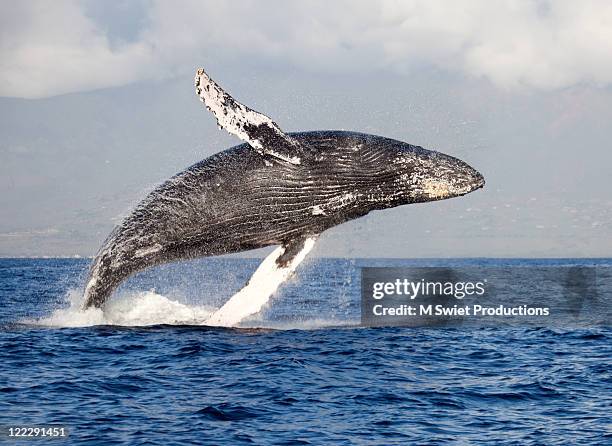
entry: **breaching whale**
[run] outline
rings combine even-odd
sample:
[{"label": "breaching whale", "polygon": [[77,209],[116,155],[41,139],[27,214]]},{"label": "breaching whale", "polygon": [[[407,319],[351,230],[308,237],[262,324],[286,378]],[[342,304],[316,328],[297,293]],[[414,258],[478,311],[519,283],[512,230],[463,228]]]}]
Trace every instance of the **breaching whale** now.
[{"label": "breaching whale", "polygon": [[84,307],[101,307],[119,284],[131,275],[148,267],[178,260],[232,253],[275,245],[281,245],[272,255],[278,267],[291,271],[312,246],[315,238],[325,230],[374,211],[408,204],[440,200],[464,195],[484,186],[484,178],[479,172],[457,158],[392,139],[368,134],[334,130],[284,133],[274,121],[235,100],[207,75],[203,69],[199,69],[195,78],[196,93],[215,117],[220,127],[239,137],[245,143],[211,156],[169,179],[150,193],[108,237],[92,262],[84,293]]}]

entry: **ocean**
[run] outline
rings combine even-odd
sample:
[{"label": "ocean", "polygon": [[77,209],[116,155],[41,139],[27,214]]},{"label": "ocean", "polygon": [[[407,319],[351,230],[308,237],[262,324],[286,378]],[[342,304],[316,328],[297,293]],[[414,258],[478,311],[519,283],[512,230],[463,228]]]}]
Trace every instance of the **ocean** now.
[{"label": "ocean", "polygon": [[[132,278],[121,287],[104,311],[80,312],[80,293],[89,259],[0,259],[0,423],[2,444],[139,445],[151,444],[390,445],[422,444],[573,445],[611,444],[612,391],[611,386],[612,332],[608,323],[489,326],[386,327],[368,328],[360,326],[360,268],[366,266],[539,267],[555,268],[582,267],[612,268],[612,259],[585,260],[473,259],[405,260],[363,259],[309,259],[261,312],[242,322],[240,328],[202,327],[202,322],[246,282],[259,263],[259,259],[211,258],[153,268]],[[64,426],[69,437],[26,440],[7,437],[7,428],[21,426]],[[529,291],[516,290],[528,299]]]}]

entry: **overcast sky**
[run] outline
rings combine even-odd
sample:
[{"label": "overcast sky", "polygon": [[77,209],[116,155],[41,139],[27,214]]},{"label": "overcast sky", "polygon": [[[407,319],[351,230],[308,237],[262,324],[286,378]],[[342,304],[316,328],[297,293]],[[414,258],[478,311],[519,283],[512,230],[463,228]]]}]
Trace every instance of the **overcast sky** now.
[{"label": "overcast sky", "polygon": [[93,255],[110,230],[154,186],[199,160],[240,142],[216,127],[214,119],[200,104],[193,90],[194,70],[201,65],[239,100],[272,117],[284,130],[345,129],[384,135],[460,157],[485,174],[487,187],[462,198],[378,212],[328,231],[317,246],[318,255],[359,257],[486,256],[612,256],[612,1],[266,1],[0,1],[0,255]]}]

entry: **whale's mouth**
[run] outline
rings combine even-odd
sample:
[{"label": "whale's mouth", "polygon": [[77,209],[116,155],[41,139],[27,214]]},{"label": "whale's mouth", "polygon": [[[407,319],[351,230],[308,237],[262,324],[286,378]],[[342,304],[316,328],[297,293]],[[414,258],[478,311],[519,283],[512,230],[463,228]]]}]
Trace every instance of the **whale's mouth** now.
[{"label": "whale's mouth", "polygon": [[426,196],[428,200],[438,200],[462,196],[484,187],[485,183],[484,177],[478,172],[474,170],[474,174],[465,179],[465,177],[460,179],[454,178],[450,180],[435,178],[423,180],[420,186],[421,192]]},{"label": "whale's mouth", "polygon": [[473,180],[472,181],[468,191],[465,193],[468,193],[479,189],[484,188],[486,182],[483,176],[483,175],[478,172],[476,172],[475,179]]},{"label": "whale's mouth", "polygon": [[451,196],[461,196],[466,195],[479,189],[484,188],[485,182],[484,178],[480,173],[478,178],[458,188]]},{"label": "whale's mouth", "polygon": [[466,164],[461,164],[459,172],[456,177],[452,177],[446,181],[450,182],[449,189],[449,195],[453,197],[462,196],[484,187],[485,183],[484,176],[479,172]]},{"label": "whale's mouth", "polygon": [[485,183],[484,176],[478,171],[462,160],[439,152],[430,152],[422,153],[410,153],[405,161],[408,166],[414,166],[413,170],[409,169],[404,178],[411,193],[412,198],[421,201],[436,201],[465,195],[471,192],[484,187]]}]

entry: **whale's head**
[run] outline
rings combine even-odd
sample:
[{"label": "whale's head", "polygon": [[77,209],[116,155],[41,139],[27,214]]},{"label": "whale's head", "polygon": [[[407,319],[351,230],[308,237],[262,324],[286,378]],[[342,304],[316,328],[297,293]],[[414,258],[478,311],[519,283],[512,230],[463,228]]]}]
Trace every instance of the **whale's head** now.
[{"label": "whale's head", "polygon": [[402,192],[404,199],[411,203],[441,200],[461,196],[483,187],[485,183],[483,175],[465,162],[454,157],[438,152],[426,150],[416,146],[408,146],[399,151],[395,161],[399,176],[398,185]]},{"label": "whale's head", "polygon": [[370,195],[384,207],[392,207],[405,204],[426,202],[447,199],[464,195],[483,187],[485,182],[482,174],[462,160],[445,154],[395,140],[371,135],[358,135],[350,135],[354,139],[349,141],[359,148],[353,158],[354,165],[360,165],[364,175],[369,177],[369,181],[363,181]]},{"label": "whale's head", "polygon": [[318,147],[320,155],[317,159],[329,160],[325,173],[324,181],[339,182],[339,186],[321,185],[330,189],[341,190],[363,202],[363,211],[393,207],[413,203],[418,203],[441,200],[461,196],[483,187],[485,183],[483,175],[465,162],[457,158],[400,141],[378,136],[352,132],[336,131],[299,134],[311,144]]}]

